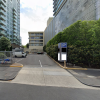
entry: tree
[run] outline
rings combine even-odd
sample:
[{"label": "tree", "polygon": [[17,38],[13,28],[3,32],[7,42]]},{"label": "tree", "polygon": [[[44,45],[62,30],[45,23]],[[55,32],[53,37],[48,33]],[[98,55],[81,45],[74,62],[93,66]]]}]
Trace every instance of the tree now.
[{"label": "tree", "polygon": [[11,44],[10,40],[5,37],[2,37],[0,40],[0,51],[5,51],[3,50],[9,51],[10,50]]},{"label": "tree", "polygon": [[20,46],[23,48],[26,48],[26,46],[24,45]]},{"label": "tree", "polygon": [[29,48],[29,43],[27,43],[26,46],[26,48]]}]

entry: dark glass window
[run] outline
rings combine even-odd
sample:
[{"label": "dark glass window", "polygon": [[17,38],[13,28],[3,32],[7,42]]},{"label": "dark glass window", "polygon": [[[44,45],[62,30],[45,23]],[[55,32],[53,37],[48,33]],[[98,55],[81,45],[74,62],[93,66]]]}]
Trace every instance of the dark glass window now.
[{"label": "dark glass window", "polygon": [[31,39],[34,39],[34,37],[31,37]]},{"label": "dark glass window", "polygon": [[66,48],[62,48],[62,52],[66,52]]}]

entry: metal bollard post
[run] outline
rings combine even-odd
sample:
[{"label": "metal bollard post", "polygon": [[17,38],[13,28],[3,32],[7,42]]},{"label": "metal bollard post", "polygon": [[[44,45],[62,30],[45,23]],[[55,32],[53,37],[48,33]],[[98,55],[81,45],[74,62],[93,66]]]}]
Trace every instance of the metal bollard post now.
[{"label": "metal bollard post", "polygon": [[66,60],[64,60],[64,67],[66,67]]}]

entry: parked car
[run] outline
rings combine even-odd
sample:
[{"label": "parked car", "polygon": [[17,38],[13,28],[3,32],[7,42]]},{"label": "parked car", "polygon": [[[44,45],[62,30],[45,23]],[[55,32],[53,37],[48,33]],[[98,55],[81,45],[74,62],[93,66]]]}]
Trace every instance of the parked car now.
[{"label": "parked car", "polygon": [[29,54],[29,51],[26,51],[26,54]]},{"label": "parked car", "polygon": [[13,54],[14,57],[26,57],[28,55],[22,51],[23,50],[18,49],[14,51]]},{"label": "parked car", "polygon": [[37,52],[37,54],[44,54],[44,52]]}]

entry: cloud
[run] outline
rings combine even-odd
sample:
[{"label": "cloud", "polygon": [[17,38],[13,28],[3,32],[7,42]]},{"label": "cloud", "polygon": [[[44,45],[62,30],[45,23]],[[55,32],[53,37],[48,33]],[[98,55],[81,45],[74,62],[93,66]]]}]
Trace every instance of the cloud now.
[{"label": "cloud", "polygon": [[53,16],[53,0],[41,0],[43,1],[39,0],[21,0],[20,3],[21,3],[21,7],[20,20],[20,34],[22,38],[22,43],[23,45],[27,44],[29,40],[28,39],[28,32],[31,31],[44,31],[47,25],[47,22],[48,18]]}]

